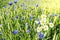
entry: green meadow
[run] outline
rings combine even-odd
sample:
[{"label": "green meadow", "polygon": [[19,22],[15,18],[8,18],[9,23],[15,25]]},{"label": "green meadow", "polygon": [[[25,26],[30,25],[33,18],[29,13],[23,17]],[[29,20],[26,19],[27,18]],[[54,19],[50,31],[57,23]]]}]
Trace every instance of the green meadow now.
[{"label": "green meadow", "polygon": [[0,0],[0,40],[60,40],[60,1],[58,0]]}]

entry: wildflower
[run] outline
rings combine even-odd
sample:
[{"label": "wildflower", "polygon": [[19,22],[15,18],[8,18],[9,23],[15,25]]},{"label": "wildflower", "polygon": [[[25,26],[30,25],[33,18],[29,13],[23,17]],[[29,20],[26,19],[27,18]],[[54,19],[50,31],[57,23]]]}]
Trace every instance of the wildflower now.
[{"label": "wildflower", "polygon": [[54,16],[58,16],[58,14],[54,14]]},{"label": "wildflower", "polygon": [[20,6],[22,6],[20,7],[24,6],[24,4],[23,2]]},{"label": "wildflower", "polygon": [[38,37],[41,39],[45,38],[44,37],[44,33],[40,32],[39,34],[38,32]]},{"label": "wildflower", "polygon": [[41,27],[37,27],[37,32],[39,32],[43,29]]},{"label": "wildflower", "polygon": [[30,16],[30,20],[32,20],[34,17],[35,16]]},{"label": "wildflower", "polygon": [[17,3],[18,0],[14,0],[14,3]]},{"label": "wildflower", "polygon": [[14,3],[10,2],[9,1],[9,5],[12,5]]},{"label": "wildflower", "polygon": [[54,26],[55,25],[51,22],[50,21],[49,25],[52,29]]},{"label": "wildflower", "polygon": [[43,27],[44,31],[47,31],[48,29],[48,25],[44,25]]},{"label": "wildflower", "polygon": [[46,19],[42,19],[40,20],[41,24],[45,24],[46,23]]},{"label": "wildflower", "polygon": [[60,16],[58,14],[54,14],[54,17],[57,18]]},{"label": "wildflower", "polygon": [[18,34],[18,30],[14,30],[13,33],[14,34]]},{"label": "wildflower", "polygon": [[21,17],[21,20],[24,20],[24,17]]},{"label": "wildflower", "polygon": [[38,4],[36,2],[35,6],[38,7]]},{"label": "wildflower", "polygon": [[18,18],[18,16],[15,17]]},{"label": "wildflower", "polygon": [[30,31],[30,29],[29,29],[25,32],[29,33]]},{"label": "wildflower", "polygon": [[24,10],[28,9],[26,8],[25,6]]}]

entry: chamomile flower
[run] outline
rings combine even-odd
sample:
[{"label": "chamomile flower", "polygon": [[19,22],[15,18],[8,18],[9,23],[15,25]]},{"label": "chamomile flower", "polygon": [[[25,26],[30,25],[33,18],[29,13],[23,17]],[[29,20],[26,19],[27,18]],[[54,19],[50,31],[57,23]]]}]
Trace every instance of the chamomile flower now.
[{"label": "chamomile flower", "polygon": [[37,32],[40,32],[42,29],[42,27],[37,27]]},{"label": "chamomile flower", "polygon": [[43,27],[44,31],[47,31],[48,29],[48,25],[44,25]]},{"label": "chamomile flower", "polygon": [[54,26],[55,25],[51,22],[50,21],[49,25],[52,29]]},{"label": "chamomile flower", "polygon": [[41,20],[41,24],[45,24],[46,23],[46,19],[41,19],[40,22]]}]

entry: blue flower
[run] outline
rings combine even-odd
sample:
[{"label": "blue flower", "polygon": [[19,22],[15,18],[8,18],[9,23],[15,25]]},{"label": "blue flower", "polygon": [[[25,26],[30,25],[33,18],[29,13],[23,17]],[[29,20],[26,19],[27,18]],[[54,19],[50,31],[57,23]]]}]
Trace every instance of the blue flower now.
[{"label": "blue flower", "polygon": [[24,17],[22,17],[21,20],[24,20]]},{"label": "blue flower", "polygon": [[29,33],[30,31],[30,29],[29,29],[25,32]]},{"label": "blue flower", "polygon": [[17,3],[18,0],[14,0],[14,3]]},{"label": "blue flower", "polygon": [[54,14],[54,16],[58,16],[58,14]]},{"label": "blue flower", "polygon": [[20,6],[22,6],[20,7],[24,6],[24,4],[23,2]]},{"label": "blue flower", "polygon": [[38,4],[36,2],[35,6],[38,7]]},{"label": "blue flower", "polygon": [[19,31],[18,30],[14,30],[13,33],[14,34],[18,34]]},{"label": "blue flower", "polygon": [[18,18],[18,16],[15,17]]},{"label": "blue flower", "polygon": [[9,5],[12,5],[14,3],[10,2],[9,1]]},{"label": "blue flower", "polygon": [[38,36],[40,39],[44,38],[44,35],[41,31],[39,34],[38,32]]},{"label": "blue flower", "polygon": [[38,22],[38,24],[41,24],[41,22]]},{"label": "blue flower", "polygon": [[34,19],[32,18],[34,17],[30,17],[30,20]]},{"label": "blue flower", "polygon": [[30,17],[30,19],[31,21],[34,17],[32,14]]},{"label": "blue flower", "polygon": [[26,8],[25,6],[24,10],[28,9]]}]

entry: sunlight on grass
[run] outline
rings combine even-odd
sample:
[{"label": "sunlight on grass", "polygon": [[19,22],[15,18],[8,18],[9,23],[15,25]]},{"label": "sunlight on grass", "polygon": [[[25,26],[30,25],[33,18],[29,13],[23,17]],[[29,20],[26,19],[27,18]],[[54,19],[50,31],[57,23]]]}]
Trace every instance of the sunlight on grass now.
[{"label": "sunlight on grass", "polygon": [[39,6],[46,11],[51,12],[55,12],[60,13],[59,9],[60,11],[60,0],[39,0]]}]

